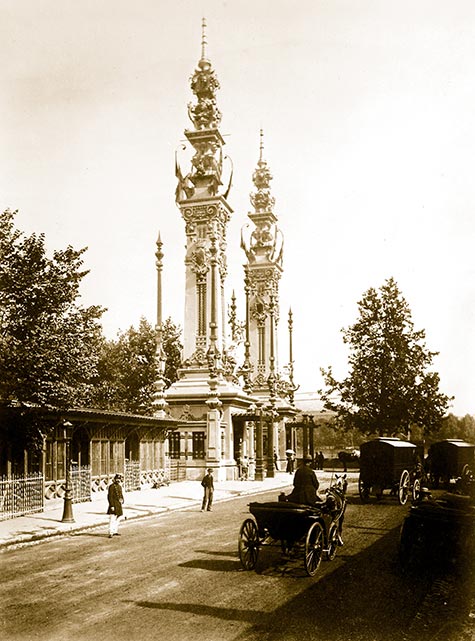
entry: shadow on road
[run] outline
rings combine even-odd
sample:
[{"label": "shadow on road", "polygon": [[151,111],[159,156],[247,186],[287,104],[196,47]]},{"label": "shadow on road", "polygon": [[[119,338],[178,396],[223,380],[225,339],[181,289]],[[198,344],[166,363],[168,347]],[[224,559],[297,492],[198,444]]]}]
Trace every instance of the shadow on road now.
[{"label": "shadow on road", "polygon": [[242,569],[240,562],[238,559],[234,561],[226,560],[198,559],[178,564],[179,567],[200,569],[218,572],[236,572]]},{"label": "shadow on road", "polygon": [[[302,563],[294,559],[286,561],[278,553],[266,555],[264,550],[257,568],[258,574],[265,580],[267,576],[287,576],[291,579],[306,579],[308,585],[299,594],[271,612],[257,609],[222,608],[193,603],[183,603],[136,601],[138,607],[184,612],[228,621],[232,620],[249,623],[250,627],[234,641],[300,641],[304,639],[326,641],[415,641],[413,622],[431,586],[431,577],[409,575],[401,571],[397,559],[400,527],[389,531],[375,543],[356,555],[344,554],[342,549],[334,562],[322,561],[319,573],[313,578],[306,577]],[[182,566],[212,571],[235,572],[241,568],[237,557],[235,562],[228,560],[197,560],[182,564]],[[447,626],[446,610],[443,604],[439,611],[433,611],[429,627],[423,630],[417,625],[417,641],[425,641],[434,638],[440,629]],[[248,573],[242,571],[242,585],[245,590]]]}]

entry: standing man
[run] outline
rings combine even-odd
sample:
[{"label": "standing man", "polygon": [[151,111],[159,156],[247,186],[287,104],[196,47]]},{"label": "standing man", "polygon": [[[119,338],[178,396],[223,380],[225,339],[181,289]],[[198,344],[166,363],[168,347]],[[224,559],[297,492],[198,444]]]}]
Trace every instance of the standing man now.
[{"label": "standing man", "polygon": [[213,470],[210,468],[208,468],[206,473],[202,480],[201,484],[204,489],[204,492],[202,504],[201,511],[207,510],[208,511],[212,511],[212,504],[214,491],[214,487]]},{"label": "standing man", "polygon": [[286,455],[287,459],[286,472],[292,474],[294,470],[294,454],[287,450]]},{"label": "standing man", "polygon": [[324,458],[325,458],[322,451],[319,451],[318,458],[318,469],[323,470],[324,468]]},{"label": "standing man", "polygon": [[109,538],[115,536],[119,536],[119,532],[118,532],[120,519],[123,515],[123,511],[122,506],[124,499],[121,484],[122,477],[119,473],[114,476],[113,482],[109,485],[108,492],[108,507],[107,514],[109,514]]}]

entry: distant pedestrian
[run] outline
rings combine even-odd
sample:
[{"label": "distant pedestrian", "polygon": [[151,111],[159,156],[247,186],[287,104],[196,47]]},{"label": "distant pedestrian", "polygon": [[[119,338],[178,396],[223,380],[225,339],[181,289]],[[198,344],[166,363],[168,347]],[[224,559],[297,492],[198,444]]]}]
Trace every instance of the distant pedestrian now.
[{"label": "distant pedestrian", "polygon": [[286,454],[287,458],[286,472],[292,474],[294,470],[294,455],[289,452]]},{"label": "distant pedestrian", "polygon": [[107,514],[109,514],[109,538],[115,536],[119,536],[119,524],[123,514],[123,510],[122,506],[124,499],[121,483],[123,477],[119,474],[116,474],[108,489],[108,507]]},{"label": "distant pedestrian", "polygon": [[324,468],[324,462],[325,458],[324,455],[322,451],[319,451],[318,456],[318,468],[319,470],[323,470]]},{"label": "distant pedestrian", "polygon": [[279,471],[278,456],[276,452],[276,450],[274,450],[274,454],[273,455],[275,470]]},{"label": "distant pedestrian", "polygon": [[238,477],[239,479],[241,478],[242,468],[241,457],[239,456],[237,456],[235,460],[236,460],[237,469],[238,473]]},{"label": "distant pedestrian", "polygon": [[240,478],[242,482],[243,481],[248,480],[249,476],[249,461],[247,456],[244,456],[242,462],[241,470],[241,474]]},{"label": "distant pedestrian", "polygon": [[204,492],[202,504],[201,511],[205,510],[210,511],[212,510],[212,506],[214,490],[214,486],[213,471],[211,468],[208,468],[206,473],[203,478],[201,482],[202,487],[204,488]]}]

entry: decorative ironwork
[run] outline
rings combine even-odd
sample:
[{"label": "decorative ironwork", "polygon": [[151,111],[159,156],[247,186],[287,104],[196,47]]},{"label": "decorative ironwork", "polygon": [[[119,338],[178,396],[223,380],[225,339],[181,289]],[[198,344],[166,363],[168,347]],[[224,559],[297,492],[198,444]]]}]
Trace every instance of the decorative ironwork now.
[{"label": "decorative ironwork", "polygon": [[92,480],[91,467],[88,465],[80,466],[72,462],[71,471],[72,497],[73,503],[86,502],[91,500],[91,478]]},{"label": "decorative ironwork", "polygon": [[43,511],[44,507],[44,482],[42,473],[36,474],[7,476],[0,477],[0,521]]},{"label": "decorative ironwork", "polygon": [[169,471],[163,468],[158,469],[140,471],[140,486],[145,489],[152,488],[157,488],[169,485],[170,481]]},{"label": "decorative ironwork", "polygon": [[126,460],[124,468],[124,491],[133,491],[140,490],[141,486],[140,462],[133,460]]}]

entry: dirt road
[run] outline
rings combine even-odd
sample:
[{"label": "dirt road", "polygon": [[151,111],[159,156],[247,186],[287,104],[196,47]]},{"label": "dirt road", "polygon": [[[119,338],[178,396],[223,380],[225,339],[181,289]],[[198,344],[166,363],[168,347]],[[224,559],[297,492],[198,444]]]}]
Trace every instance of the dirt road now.
[{"label": "dirt road", "polygon": [[[283,559],[279,548],[263,549],[256,571],[243,571],[236,551],[239,526],[248,515],[247,497],[216,505],[211,514],[190,510],[123,524],[120,537],[109,539],[103,528],[2,553],[2,599],[0,605],[0,638],[6,641],[159,641],[302,641],[471,641],[470,595],[460,576],[435,577],[401,572],[397,556],[400,525],[408,510],[391,498],[363,506],[355,494],[350,494],[344,530],[345,544],[334,561],[323,561],[315,578],[306,576],[301,559]],[[275,495],[259,496],[259,500],[275,500]]]}]

